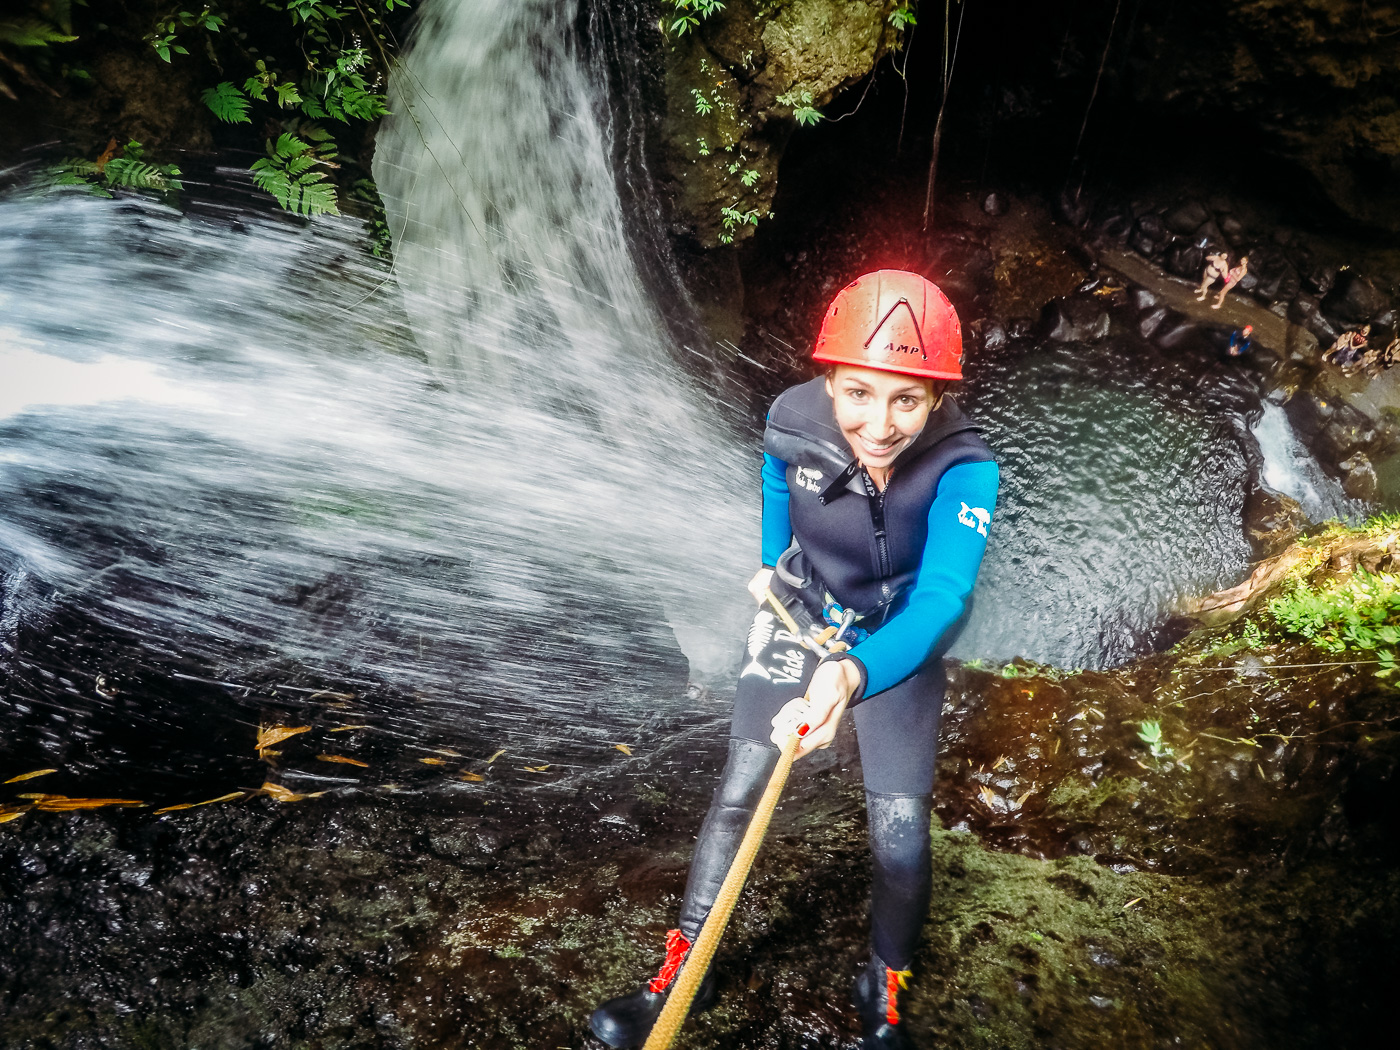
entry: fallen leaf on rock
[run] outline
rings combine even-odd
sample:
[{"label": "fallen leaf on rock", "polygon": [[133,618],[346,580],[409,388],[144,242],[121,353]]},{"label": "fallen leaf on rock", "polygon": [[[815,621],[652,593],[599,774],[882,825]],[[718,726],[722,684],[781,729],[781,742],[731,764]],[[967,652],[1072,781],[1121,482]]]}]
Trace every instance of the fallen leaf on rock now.
[{"label": "fallen leaf on rock", "polygon": [[444,765],[445,763],[444,759],[435,757],[423,757],[418,760],[420,763],[437,766]]},{"label": "fallen leaf on rock", "polygon": [[524,771],[535,772],[545,772],[549,767],[548,763],[537,766],[525,767],[521,767]]},{"label": "fallen leaf on rock", "polygon": [[311,727],[307,726],[293,727],[277,725],[259,727],[256,745],[256,749],[260,752],[292,736],[309,731]]},{"label": "fallen leaf on rock", "polygon": [[57,799],[63,799],[68,797],[63,795],[38,793],[24,793],[17,796],[18,798],[32,800]]},{"label": "fallen leaf on rock", "polygon": [[632,753],[630,746],[620,743],[614,745],[615,749],[631,757]]},{"label": "fallen leaf on rock", "polygon": [[215,798],[194,803],[177,804],[156,809],[154,813],[159,814],[192,808],[244,798],[247,793],[242,791],[236,791]]},{"label": "fallen leaf on rock", "polygon": [[294,792],[281,785],[270,782],[264,782],[259,791],[278,802],[293,802],[323,795],[324,792],[309,794],[302,794]]},{"label": "fallen leaf on rock", "polygon": [[352,725],[342,726],[330,729],[329,732],[336,733],[352,731],[371,728],[367,725],[363,724],[358,725]]},{"label": "fallen leaf on rock", "polygon": [[5,823],[14,820],[23,815],[27,810],[20,810],[0,813],[0,823]]},{"label": "fallen leaf on rock", "polygon": [[317,760],[325,762],[351,765],[363,768],[368,768],[369,764],[363,761],[345,756],[329,754],[320,754],[316,756]]},{"label": "fallen leaf on rock", "polygon": [[1023,806],[1025,802],[1034,792],[1034,788],[1029,789],[1016,799],[1016,804],[1018,807]]},{"label": "fallen leaf on rock", "polygon": [[467,782],[481,782],[485,780],[485,777],[479,774],[467,772],[461,775],[457,779]]},{"label": "fallen leaf on rock", "polygon": [[993,771],[1000,770],[1009,760],[1006,755],[1001,755],[996,761],[993,766]]},{"label": "fallen leaf on rock", "polygon": [[491,764],[506,753],[506,749],[501,749],[490,756],[487,760],[487,765]]},{"label": "fallen leaf on rock", "polygon": [[139,800],[102,798],[48,798],[37,802],[35,807],[41,810],[53,812],[58,812],[114,806],[143,806],[147,804]]},{"label": "fallen leaf on rock", "polygon": [[351,693],[344,693],[327,690],[321,690],[310,695],[309,700],[312,701],[322,698],[328,697],[340,701],[347,701],[355,698],[355,694]]},{"label": "fallen leaf on rock", "polygon": [[438,749],[433,749],[435,754],[453,758],[458,758],[462,757],[460,753],[450,748],[436,748]]},{"label": "fallen leaf on rock", "polygon": [[21,774],[4,781],[7,784],[25,781],[57,772],[58,770],[54,768],[45,768]]},{"label": "fallen leaf on rock", "polygon": [[1131,900],[1124,905],[1123,904],[1123,909],[1125,910],[1132,907],[1137,904],[1144,898],[1139,897]]},{"label": "fallen leaf on rock", "polygon": [[998,794],[986,785],[982,785],[978,790],[985,804],[990,808],[995,808],[995,804],[998,799]]}]

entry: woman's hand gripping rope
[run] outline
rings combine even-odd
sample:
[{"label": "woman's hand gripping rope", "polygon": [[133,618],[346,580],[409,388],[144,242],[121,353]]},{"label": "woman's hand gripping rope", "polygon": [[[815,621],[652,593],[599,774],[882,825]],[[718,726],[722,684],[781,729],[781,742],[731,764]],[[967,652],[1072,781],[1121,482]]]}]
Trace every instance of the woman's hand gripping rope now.
[{"label": "woman's hand gripping rope", "polygon": [[834,739],[839,721],[859,683],[859,674],[849,661],[837,661],[820,664],[813,675],[805,696],[788,702],[771,721],[774,727],[770,740],[781,749],[790,734],[796,734],[801,741],[794,757],[801,759],[815,750],[830,747]]}]

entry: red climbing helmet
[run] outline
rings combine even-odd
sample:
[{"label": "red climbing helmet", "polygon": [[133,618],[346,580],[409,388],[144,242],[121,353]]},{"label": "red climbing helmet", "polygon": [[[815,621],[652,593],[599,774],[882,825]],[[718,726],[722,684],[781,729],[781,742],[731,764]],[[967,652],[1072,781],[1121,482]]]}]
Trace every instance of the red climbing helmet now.
[{"label": "red climbing helmet", "polygon": [[813,359],[832,364],[846,364],[936,379],[961,380],[962,344],[960,320],[948,299],[936,285],[916,273],[900,270],[881,270],[863,275],[845,287],[831,301],[817,337]]}]

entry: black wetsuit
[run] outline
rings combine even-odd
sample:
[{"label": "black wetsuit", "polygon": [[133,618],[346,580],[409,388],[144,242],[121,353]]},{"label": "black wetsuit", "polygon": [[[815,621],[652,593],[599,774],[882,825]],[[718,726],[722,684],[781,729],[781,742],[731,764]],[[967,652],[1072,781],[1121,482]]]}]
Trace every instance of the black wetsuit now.
[{"label": "black wetsuit", "polygon": [[[830,398],[820,379],[787,390],[774,405],[765,435],[765,562],[778,564],[772,588],[802,619],[818,619],[830,599],[856,612],[869,636],[845,658],[858,662],[862,684],[851,704],[865,781],[873,858],[872,941],[875,953],[897,971],[909,968],[927,910],[930,882],[929,829],[936,746],[945,682],[940,659],[952,626],[960,620],[982,556],[994,507],[997,475],[990,451],[950,398],[934,411],[924,429],[896,461],[884,493],[878,492],[854,459],[835,422]],[[759,609],[751,626],[735,701],[728,764],[699,837],[679,924],[687,940],[696,938],[776,759],[771,720],[787,702],[804,694],[818,661],[767,607]],[[791,523],[792,546],[777,558],[774,535],[782,518]],[[784,514],[773,514],[775,475],[787,481]]]}]

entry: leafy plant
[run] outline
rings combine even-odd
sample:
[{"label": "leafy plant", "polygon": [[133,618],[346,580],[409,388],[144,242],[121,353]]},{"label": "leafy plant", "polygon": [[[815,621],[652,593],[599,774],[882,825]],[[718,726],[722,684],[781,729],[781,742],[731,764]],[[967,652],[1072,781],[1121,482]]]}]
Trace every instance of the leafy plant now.
[{"label": "leafy plant", "polygon": [[209,32],[218,32],[225,23],[225,18],[214,13],[212,6],[205,6],[198,14],[183,10],[159,21],[145,39],[166,63],[172,63],[172,54],[189,54],[188,50],[176,40],[181,28],[199,27]]},{"label": "leafy plant", "polygon": [[747,168],[741,176],[741,182],[746,188],[750,188],[755,185],[759,177],[759,171]]},{"label": "leafy plant", "polygon": [[119,152],[115,138],[97,159],[68,158],[48,170],[48,185],[79,187],[101,196],[111,197],[114,189],[165,194],[182,190],[182,185],[176,177],[181,172],[174,164],[154,164],[144,160],[144,149],[139,141],[129,141]]},{"label": "leafy plant", "polygon": [[759,215],[757,209],[745,211],[729,206],[724,206],[721,210],[722,229],[718,237],[720,242],[726,244],[733,243],[735,233],[742,225],[758,225]]},{"label": "leafy plant", "polygon": [[[305,216],[339,212],[336,188],[328,173],[338,152],[333,135],[316,121],[349,124],[373,121],[389,113],[382,89],[391,45],[383,15],[409,6],[409,0],[263,0],[263,6],[288,18],[297,53],[291,68],[283,69],[271,50],[253,47],[246,32],[228,26],[227,18],[213,3],[194,10],[181,10],[159,20],[146,39],[161,58],[170,63],[175,55],[187,55],[199,38],[214,64],[232,76],[203,91],[200,98],[218,120],[231,124],[271,123],[273,135],[267,142],[267,155],[251,165],[254,181],[288,210]],[[274,47],[285,44],[285,32],[274,39]]]},{"label": "leafy plant", "polygon": [[888,16],[888,22],[901,32],[918,23],[913,9],[912,2],[901,3],[892,10]]},{"label": "leafy plant", "polygon": [[229,123],[251,123],[249,115],[250,104],[249,99],[231,82],[226,81],[202,92],[201,99],[219,120]]},{"label": "leafy plant", "polygon": [[811,105],[813,97],[810,91],[799,91],[794,89],[776,97],[777,103],[792,108],[794,119],[802,126],[814,125],[823,119],[823,114]]},{"label": "leafy plant", "polygon": [[1138,736],[1141,741],[1148,746],[1150,754],[1157,760],[1171,755],[1172,750],[1164,741],[1160,722],[1151,720],[1145,720],[1140,723]]},{"label": "leafy plant", "polygon": [[[46,54],[51,45],[72,42],[78,38],[72,33],[71,0],[29,0],[22,9],[0,16],[0,68],[29,86],[44,89],[44,82],[14,53],[21,49],[32,51],[39,55]],[[0,94],[12,100],[18,100],[17,92],[0,76]],[[75,75],[86,76],[82,71],[74,71]]]},{"label": "leafy plant", "polygon": [[340,214],[334,184],[329,182],[327,172],[323,169],[335,154],[325,155],[324,147],[320,148],[289,132],[283,132],[276,141],[267,141],[267,156],[256,161],[251,168],[253,178],[259,187],[273,196],[284,209],[299,215]]},{"label": "leafy plant", "polygon": [[712,110],[713,106],[706,98],[699,88],[692,88],[691,93],[695,100],[696,112],[700,115],[704,116],[709,114]]},{"label": "leafy plant", "polygon": [[1396,646],[1400,644],[1400,577],[1358,569],[1352,576],[1339,582],[1313,589],[1299,580],[1290,591],[1269,601],[1266,608],[1283,633],[1307,640],[1326,652],[1340,655],[1350,649],[1375,653],[1379,666],[1377,677],[1389,677],[1396,668]]},{"label": "leafy plant", "polygon": [[392,256],[392,237],[383,203],[375,184],[371,179],[358,179],[352,187],[348,197],[361,203],[369,213],[366,222],[369,232],[371,252],[375,257],[387,259]]},{"label": "leafy plant", "polygon": [[[674,17],[670,26],[670,31],[679,37],[698,28],[701,21],[724,9],[725,4],[719,0],[672,0]],[[660,24],[664,32],[666,27],[664,18]]]}]

